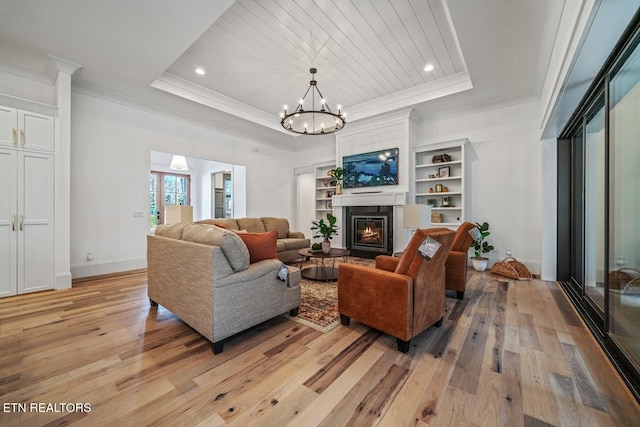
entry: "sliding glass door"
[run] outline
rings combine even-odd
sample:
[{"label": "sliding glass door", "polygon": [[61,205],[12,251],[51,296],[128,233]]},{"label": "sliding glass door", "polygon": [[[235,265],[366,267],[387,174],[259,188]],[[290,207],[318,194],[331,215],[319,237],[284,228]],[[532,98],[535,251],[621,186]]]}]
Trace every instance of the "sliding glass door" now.
[{"label": "sliding glass door", "polygon": [[585,129],[584,180],[584,271],[583,285],[584,293],[590,303],[595,304],[595,309],[600,316],[604,315],[605,251],[605,208],[606,204],[605,151],[605,121],[604,96],[598,98],[587,117]]},{"label": "sliding glass door", "polygon": [[558,141],[558,279],[576,308],[640,401],[640,46],[640,17],[633,30],[620,44],[603,68],[599,77],[569,122]]},{"label": "sliding glass door", "polygon": [[610,105],[609,132],[611,149],[610,168],[611,172],[610,185],[610,218],[609,273],[609,331],[613,337],[632,360],[640,367],[640,164],[640,48],[637,44],[615,70],[610,81]]}]

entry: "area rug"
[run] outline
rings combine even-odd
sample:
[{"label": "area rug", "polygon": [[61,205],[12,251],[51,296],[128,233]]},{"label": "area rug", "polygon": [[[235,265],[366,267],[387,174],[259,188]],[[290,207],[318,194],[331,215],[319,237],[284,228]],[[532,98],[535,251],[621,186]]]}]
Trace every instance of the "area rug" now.
[{"label": "area rug", "polygon": [[[325,333],[331,330],[340,324],[337,294],[338,286],[338,282],[326,282],[314,281],[302,278],[301,283],[301,301],[298,316],[290,316],[284,313],[282,316],[288,319],[312,328],[321,332]],[[374,261],[369,259],[349,257],[348,262],[350,263],[370,266],[374,266]],[[316,264],[311,262],[307,262],[303,264],[302,269]],[[343,261],[336,261],[336,268],[341,262]]]}]

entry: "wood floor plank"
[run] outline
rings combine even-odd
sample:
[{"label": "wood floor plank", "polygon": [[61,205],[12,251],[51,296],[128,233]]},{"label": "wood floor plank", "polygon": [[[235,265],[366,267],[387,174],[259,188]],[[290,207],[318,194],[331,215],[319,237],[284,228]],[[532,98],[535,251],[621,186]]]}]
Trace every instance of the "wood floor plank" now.
[{"label": "wood floor plank", "polygon": [[390,371],[396,358],[396,354],[389,352],[383,352],[377,359],[374,365],[353,385],[349,391],[331,411],[327,413],[325,417],[319,426],[328,427],[332,427],[338,425],[349,425],[349,420],[360,411],[358,409],[363,407],[365,399],[370,396],[370,391],[374,389],[384,382],[385,375]]},{"label": "wood floor plank", "polygon": [[[573,378],[552,372],[550,375],[551,384],[555,397],[558,409],[560,419],[564,420],[564,424],[568,427],[578,427],[584,424],[582,418],[582,413],[584,413],[580,399],[572,379]],[[607,425],[610,425],[610,419]]]},{"label": "wood floor plank", "polygon": [[429,425],[446,427],[449,426],[471,426],[473,418],[473,404],[476,397],[464,391],[452,386],[448,386],[442,396],[437,407],[437,414],[430,420]]},{"label": "wood floor plank", "polygon": [[584,363],[581,356],[575,347],[567,344],[562,344],[562,348],[569,365],[579,394],[582,402],[586,406],[599,410],[603,412],[609,412],[603,398],[594,385],[593,380]]},{"label": "wood floor plank", "polygon": [[479,383],[479,389],[475,396],[472,407],[471,424],[479,426],[496,426],[500,424],[501,374],[490,370],[482,370]]},{"label": "wood floor plank", "polygon": [[[377,364],[379,359],[385,354],[390,357],[387,352],[383,349],[372,346],[357,360],[335,381],[308,407],[299,413],[295,419],[285,425],[293,427],[300,425],[300,420],[304,420],[304,424],[308,426],[317,426],[326,419],[333,410],[345,400],[346,396],[350,395],[356,384],[368,373],[372,371]],[[354,412],[351,409],[344,414],[344,417],[348,417]]]},{"label": "wood floor plank", "polygon": [[523,407],[521,403],[523,401],[522,392],[521,367],[520,354],[509,351],[505,351],[503,357],[504,363],[501,377],[500,414],[500,426],[519,427],[524,426],[524,420]]},{"label": "wood floor plank", "polygon": [[523,411],[525,415],[525,425],[527,425],[526,418],[528,416],[534,419],[546,422],[552,425],[559,425],[556,403],[550,385],[550,381],[546,367],[546,359],[543,352],[525,347],[521,347],[520,359],[521,363],[520,368],[521,372]]},{"label": "wood floor plank", "polygon": [[484,293],[480,299],[479,305],[475,314],[465,341],[461,350],[454,370],[451,379],[451,384],[456,387],[472,395],[476,394],[483,357],[482,356],[486,343],[489,331],[489,314],[487,310],[489,305],[490,297],[490,293]]},{"label": "wood floor plank", "polygon": [[372,329],[370,329],[351,345],[330,361],[326,366],[319,370],[303,384],[320,394],[339,376],[363,353],[380,337],[381,333]]},{"label": "wood floor plank", "polygon": [[409,353],[397,352],[395,339],[354,321],[324,334],[279,316],[226,341],[223,353],[213,355],[208,341],[163,307],[151,308],[146,293],[146,274],[139,273],[90,281],[66,291],[49,291],[0,299],[0,399],[3,403],[78,402],[90,404],[91,412],[48,412],[0,410],[0,426],[79,425],[173,425],[252,426],[346,425],[405,426],[493,425],[510,426],[541,425],[633,426],[640,417],[640,408],[556,283],[537,280],[522,282],[507,280],[489,273],[470,272],[464,301],[448,296],[443,327],[431,327],[413,339]]}]

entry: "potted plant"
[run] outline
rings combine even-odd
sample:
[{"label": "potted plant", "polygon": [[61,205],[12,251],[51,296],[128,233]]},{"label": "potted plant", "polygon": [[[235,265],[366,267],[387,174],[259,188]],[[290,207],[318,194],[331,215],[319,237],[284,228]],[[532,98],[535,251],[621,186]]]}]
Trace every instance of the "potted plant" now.
[{"label": "potted plant", "polygon": [[328,176],[332,177],[332,181],[335,183],[336,189],[336,194],[342,194],[342,183],[344,176],[344,170],[341,166],[336,168],[328,171]]},{"label": "potted plant", "polygon": [[337,218],[330,213],[327,213],[327,219],[328,223],[321,219],[317,221],[312,221],[313,227],[310,227],[314,234],[313,237],[316,238],[323,237],[322,245],[322,249],[323,253],[328,254],[330,250],[330,240],[332,239],[333,235],[337,234],[338,228],[336,225]]},{"label": "potted plant", "polygon": [[482,271],[486,270],[489,259],[483,255],[491,251],[495,248],[485,240],[490,234],[488,222],[481,223],[476,223],[477,227],[469,231],[469,232],[474,240],[474,256],[471,258],[473,266],[476,271]]}]

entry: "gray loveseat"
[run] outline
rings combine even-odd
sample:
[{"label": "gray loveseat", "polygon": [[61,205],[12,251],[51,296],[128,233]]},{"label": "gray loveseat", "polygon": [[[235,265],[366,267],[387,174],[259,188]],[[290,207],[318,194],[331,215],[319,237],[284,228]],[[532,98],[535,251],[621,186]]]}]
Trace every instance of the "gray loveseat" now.
[{"label": "gray loveseat", "polygon": [[285,263],[290,263],[300,258],[298,250],[311,247],[310,239],[307,239],[303,233],[290,231],[289,227],[289,223],[286,218],[266,217],[258,218],[239,218],[241,219],[225,218],[206,219],[196,222],[202,224],[215,224],[230,230],[241,231],[243,230],[250,233],[260,233],[274,231],[278,231],[277,248],[278,258]]},{"label": "gray loveseat", "polygon": [[148,293],[152,306],[161,305],[173,313],[213,343],[214,354],[223,351],[223,340],[235,334],[288,311],[292,315],[297,315],[300,299],[300,269],[290,265],[286,282],[279,281],[277,274],[282,262],[276,259],[267,259],[250,264],[248,248],[236,233],[215,226],[200,224],[159,225],[154,235],[147,236]]}]

